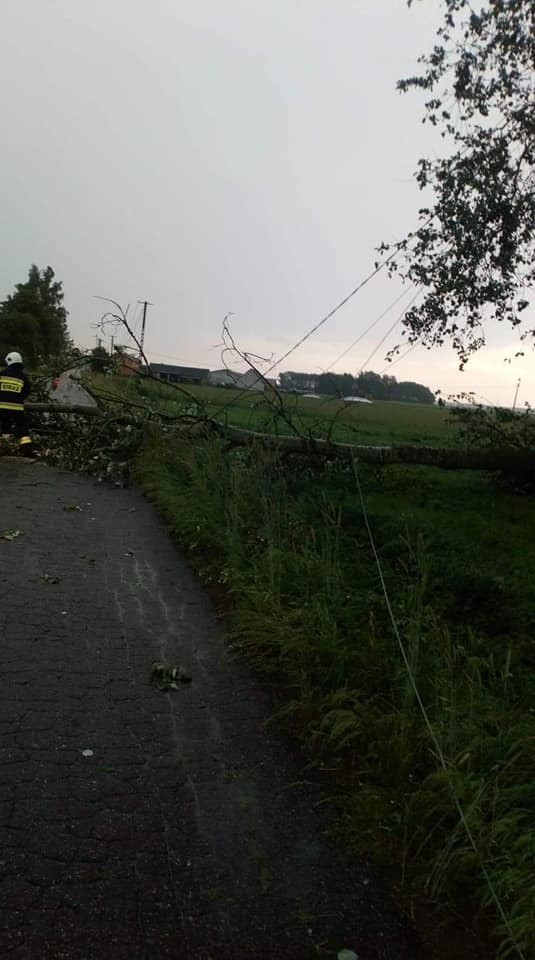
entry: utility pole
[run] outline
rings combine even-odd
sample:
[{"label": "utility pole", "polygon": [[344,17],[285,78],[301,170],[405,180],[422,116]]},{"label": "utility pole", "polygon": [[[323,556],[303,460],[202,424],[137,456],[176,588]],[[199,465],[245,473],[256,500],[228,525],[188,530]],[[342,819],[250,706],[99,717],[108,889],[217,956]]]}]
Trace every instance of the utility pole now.
[{"label": "utility pole", "polygon": [[111,344],[110,355],[112,355],[113,357],[114,349],[114,343],[115,337],[112,333],[111,338]]},{"label": "utility pole", "polygon": [[521,379],[519,378],[517,382],[517,383],[514,400],[513,405],[513,412],[515,412],[519,389],[521,383]]},{"label": "utility pole", "polygon": [[146,301],[138,301],[138,303],[143,305],[143,310],[142,325],[140,339],[140,359],[144,358],[143,357],[144,347],[144,343],[146,320],[147,308],[149,305],[153,305],[152,303],[145,300]]}]

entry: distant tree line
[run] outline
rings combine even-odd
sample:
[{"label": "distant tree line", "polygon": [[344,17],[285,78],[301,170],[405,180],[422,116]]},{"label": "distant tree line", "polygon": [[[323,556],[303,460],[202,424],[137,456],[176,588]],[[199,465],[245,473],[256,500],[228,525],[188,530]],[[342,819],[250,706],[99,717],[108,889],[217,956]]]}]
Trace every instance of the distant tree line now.
[{"label": "distant tree line", "polygon": [[67,327],[67,312],[63,305],[63,294],[62,283],[56,280],[53,269],[49,266],[42,270],[33,264],[29,270],[27,282],[16,284],[15,291],[0,303],[0,362],[7,352],[15,350],[21,353],[27,366],[34,366],[41,360],[56,357],[69,348],[71,344]]},{"label": "distant tree line", "polygon": [[372,371],[361,372],[357,377],[349,373],[339,374],[334,373],[310,374],[288,371],[280,375],[280,385],[283,390],[295,390],[299,392],[307,392],[339,397],[356,396],[371,400],[376,400],[434,404],[435,397],[432,391],[424,385],[410,381],[399,381],[394,377],[387,375],[383,376]]}]

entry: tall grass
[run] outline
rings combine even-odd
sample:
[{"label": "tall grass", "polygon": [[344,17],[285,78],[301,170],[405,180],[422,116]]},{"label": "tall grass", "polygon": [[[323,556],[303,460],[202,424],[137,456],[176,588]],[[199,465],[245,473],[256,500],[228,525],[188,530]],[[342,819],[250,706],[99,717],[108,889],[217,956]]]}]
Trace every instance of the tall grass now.
[{"label": "tall grass", "polygon": [[[346,841],[389,865],[396,863],[407,890],[426,890],[430,897],[492,907],[492,899],[480,865],[484,864],[509,919],[509,932],[497,917],[501,956],[514,956],[514,939],[528,955],[535,950],[535,746],[533,625],[535,594],[527,596],[522,583],[505,588],[498,564],[519,562],[505,528],[504,511],[518,509],[507,497],[490,513],[495,495],[482,478],[465,474],[465,504],[460,478],[440,480],[438,472],[397,468],[389,474],[362,473],[371,521],[377,536],[392,604],[418,687],[447,764],[447,772],[441,768],[388,621],[350,471],[342,463],[320,466],[299,457],[282,459],[263,450],[228,450],[220,441],[165,441],[149,437],[135,469],[137,480],[166,514],[176,535],[191,552],[206,579],[225,585],[232,599],[231,640],[268,674],[281,693],[280,715],[309,746],[313,759],[329,768]],[[501,560],[474,560],[469,528],[475,523],[472,496],[481,498],[488,495],[488,525],[501,540]],[[453,486],[457,491],[457,523],[448,518],[437,533],[433,511],[451,501]],[[475,854],[452,799],[456,794],[478,848]],[[533,507],[525,503],[519,508],[533,519]]]}]

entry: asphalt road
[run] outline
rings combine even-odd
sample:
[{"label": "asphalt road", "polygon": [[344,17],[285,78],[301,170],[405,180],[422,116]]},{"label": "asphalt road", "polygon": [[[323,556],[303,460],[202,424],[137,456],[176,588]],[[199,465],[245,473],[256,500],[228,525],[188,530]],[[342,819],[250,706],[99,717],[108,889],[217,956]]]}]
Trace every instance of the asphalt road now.
[{"label": "asphalt road", "polygon": [[[0,956],[28,960],[300,960],[333,958],[345,947],[363,960],[414,960],[421,955],[389,898],[366,865],[347,857],[328,839],[329,809],[320,803],[320,789],[302,769],[304,761],[266,722],[270,715],[269,697],[247,667],[226,654],[221,625],[211,604],[150,506],[133,491],[100,487],[87,478],[50,469],[42,464],[0,460],[0,536],[0,586]],[[183,665],[193,678],[191,683],[166,694],[149,683],[154,659]]]},{"label": "asphalt road", "polygon": [[74,405],[97,406],[96,401],[87,391],[80,382],[81,374],[80,370],[75,369],[64,371],[60,376],[58,386],[54,389],[50,388],[50,399],[61,404]]}]

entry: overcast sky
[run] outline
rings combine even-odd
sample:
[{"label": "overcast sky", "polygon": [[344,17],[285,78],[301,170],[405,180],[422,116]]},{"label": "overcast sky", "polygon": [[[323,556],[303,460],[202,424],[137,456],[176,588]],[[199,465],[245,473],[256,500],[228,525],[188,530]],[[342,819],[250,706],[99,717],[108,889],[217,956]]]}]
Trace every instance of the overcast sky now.
[{"label": "overcast sky", "polygon": [[[51,265],[64,286],[70,331],[79,346],[95,345],[94,325],[102,312],[95,293],[131,304],[132,318],[139,320],[138,300],[152,300],[147,319],[146,350],[152,360],[221,367],[221,319],[232,310],[232,329],[241,349],[278,358],[370,271],[380,241],[397,239],[414,226],[421,197],[411,179],[419,156],[441,148],[431,131],[421,125],[422,99],[396,93],[395,81],[416,71],[416,57],[433,45],[440,0],[426,0],[407,9],[405,0],[36,0],[0,0],[0,62],[2,255],[0,259],[0,299],[25,277],[30,264]],[[452,351],[416,349],[391,370],[400,379],[416,379],[446,392],[471,389],[494,402],[512,403],[517,377],[521,377],[520,401],[535,401],[532,355],[509,365],[502,360],[519,348],[511,330],[489,331],[489,345],[460,375]],[[312,371],[331,368],[338,355],[391,304],[401,289],[380,274],[280,368]],[[366,362],[407,302],[402,301],[333,369],[356,372],[363,366],[383,372],[387,350],[399,340],[399,324]]]}]

